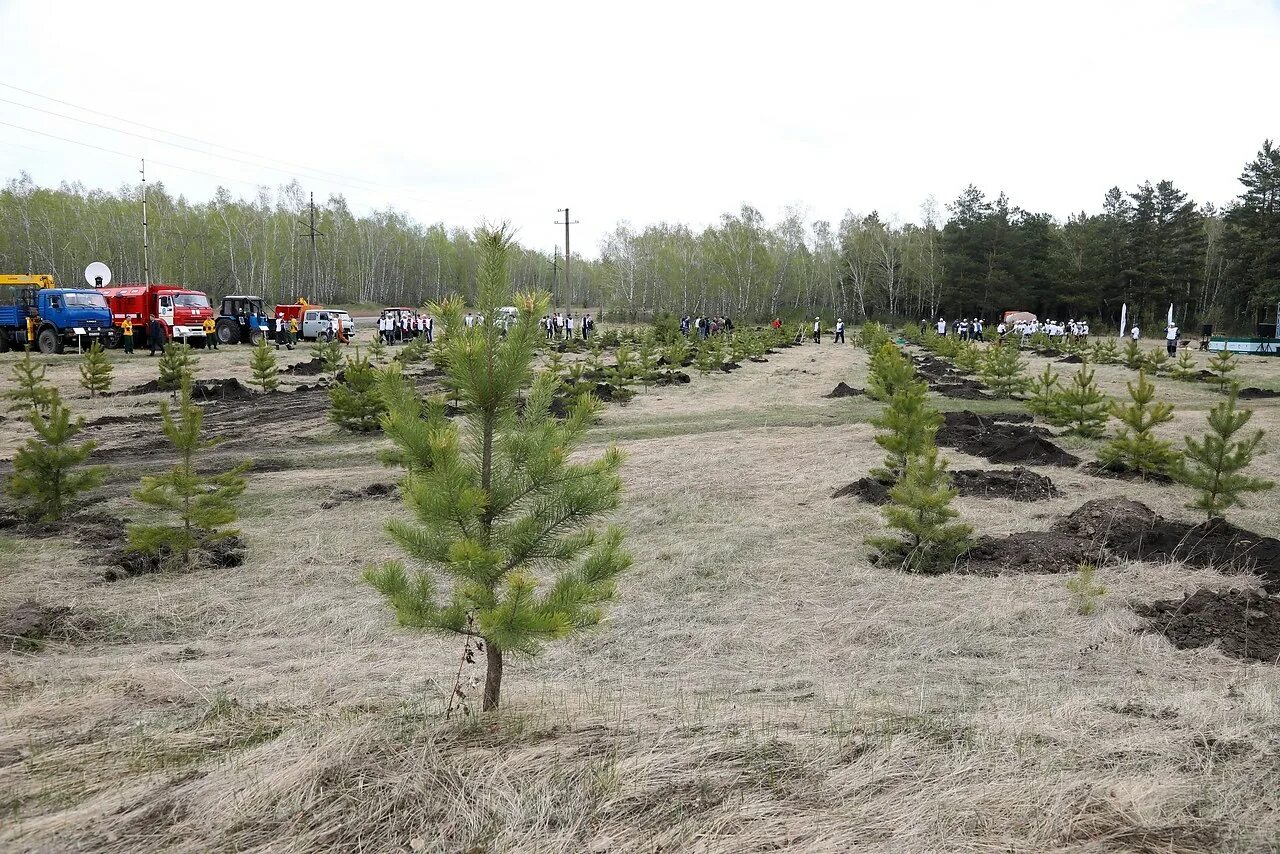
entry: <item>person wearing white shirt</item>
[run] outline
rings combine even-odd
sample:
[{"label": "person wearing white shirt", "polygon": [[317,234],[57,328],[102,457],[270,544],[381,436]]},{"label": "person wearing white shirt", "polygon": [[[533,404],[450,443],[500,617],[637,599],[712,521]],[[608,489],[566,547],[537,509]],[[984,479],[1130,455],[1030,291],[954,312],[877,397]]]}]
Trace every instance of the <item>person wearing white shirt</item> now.
[{"label": "person wearing white shirt", "polygon": [[936,325],[936,331],[939,336],[945,336],[947,331],[947,324],[944,318],[939,318]]},{"label": "person wearing white shirt", "polygon": [[1140,330],[1138,326],[1134,325],[1131,330],[1131,334],[1132,340],[1137,341],[1140,339]]},{"label": "person wearing white shirt", "polygon": [[834,343],[838,343],[842,344],[845,343],[845,325],[843,319],[838,319],[835,328],[835,334]]},{"label": "person wearing white shirt", "polygon": [[820,327],[820,318],[816,317],[813,326],[813,340],[816,345],[820,343],[821,330]]},{"label": "person wearing white shirt", "polygon": [[1179,333],[1178,327],[1172,323],[1168,325],[1166,333],[1167,352],[1170,357],[1176,356]]}]

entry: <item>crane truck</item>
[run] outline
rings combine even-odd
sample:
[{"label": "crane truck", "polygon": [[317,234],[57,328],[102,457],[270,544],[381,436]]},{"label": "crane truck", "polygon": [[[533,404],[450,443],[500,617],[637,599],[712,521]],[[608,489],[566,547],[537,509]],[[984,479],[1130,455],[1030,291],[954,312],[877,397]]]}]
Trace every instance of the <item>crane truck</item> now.
[{"label": "crane truck", "polygon": [[53,277],[48,275],[7,275],[0,275],[0,352],[31,346],[46,354],[62,353],[68,344],[75,344],[77,348],[94,339],[109,344],[114,339],[111,312],[103,295],[92,289],[56,288]]}]

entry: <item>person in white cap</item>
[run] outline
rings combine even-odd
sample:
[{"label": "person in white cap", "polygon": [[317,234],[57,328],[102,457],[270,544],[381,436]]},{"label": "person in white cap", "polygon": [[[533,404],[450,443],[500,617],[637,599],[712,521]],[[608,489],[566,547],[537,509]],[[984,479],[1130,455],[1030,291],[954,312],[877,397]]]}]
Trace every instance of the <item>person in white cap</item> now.
[{"label": "person in white cap", "polygon": [[1174,357],[1176,354],[1179,334],[1179,330],[1176,324],[1170,323],[1167,328],[1166,334],[1167,352],[1170,357]]},{"label": "person in white cap", "polygon": [[816,317],[813,326],[813,340],[815,344],[820,343],[820,318]]},{"label": "person in white cap", "polygon": [[834,343],[838,343],[842,344],[845,343],[845,325],[842,318],[838,318],[835,328],[835,334]]}]

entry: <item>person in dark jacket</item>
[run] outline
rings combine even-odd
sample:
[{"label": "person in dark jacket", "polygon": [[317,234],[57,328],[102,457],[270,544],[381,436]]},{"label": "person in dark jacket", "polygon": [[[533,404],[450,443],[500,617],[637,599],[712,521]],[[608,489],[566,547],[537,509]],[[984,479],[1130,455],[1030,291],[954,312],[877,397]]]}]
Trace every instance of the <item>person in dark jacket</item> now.
[{"label": "person in dark jacket", "polygon": [[151,315],[148,328],[148,338],[150,349],[149,356],[154,356],[158,350],[162,350],[165,342],[165,331],[164,326],[157,316]]}]

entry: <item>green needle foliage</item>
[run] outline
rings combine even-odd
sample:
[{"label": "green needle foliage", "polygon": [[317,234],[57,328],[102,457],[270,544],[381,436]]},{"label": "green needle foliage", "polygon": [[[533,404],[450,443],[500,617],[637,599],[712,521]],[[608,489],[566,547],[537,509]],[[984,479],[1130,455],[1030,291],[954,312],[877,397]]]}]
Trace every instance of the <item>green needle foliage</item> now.
[{"label": "green needle foliage", "polygon": [[1125,366],[1131,370],[1140,370],[1146,367],[1146,359],[1138,342],[1132,338],[1126,338],[1125,345],[1121,358]]},{"label": "green needle foliage", "polygon": [[33,361],[31,351],[26,350],[22,359],[15,362],[11,370],[11,375],[14,387],[4,393],[5,398],[11,401],[8,412],[23,412],[31,410],[47,410],[56,394],[56,390],[45,379],[46,367]]},{"label": "green needle foliage", "polygon": [[141,488],[133,493],[134,498],[147,506],[152,514],[158,513],[175,519],[173,524],[133,524],[126,528],[130,546],[135,551],[158,555],[163,560],[176,560],[182,568],[191,567],[193,553],[200,545],[237,533],[223,528],[237,520],[235,501],[247,486],[243,475],[251,463],[246,462],[222,474],[207,476],[197,473],[196,454],[216,443],[200,440],[203,412],[192,401],[191,381],[188,377],[182,384],[176,413],[166,400],[160,403],[164,434],[178,453],[178,462],[168,473],[156,476],[144,476],[141,480]]},{"label": "green needle foliage", "polygon": [[1153,376],[1158,376],[1164,368],[1168,365],[1169,359],[1167,352],[1164,348],[1157,347],[1151,350],[1147,355],[1145,359],[1145,364]]},{"label": "green needle foliage", "polygon": [[903,569],[910,572],[939,572],[948,568],[970,548],[972,528],[967,524],[951,522],[958,514],[950,505],[956,494],[950,485],[945,462],[939,459],[937,448],[931,445],[923,455],[910,461],[902,478],[890,492],[891,502],[883,508],[889,528],[901,532],[901,536],[873,536],[867,540],[882,556],[899,558]]},{"label": "green needle foliage", "polygon": [[1088,616],[1096,612],[1100,598],[1107,593],[1107,588],[1096,581],[1097,566],[1089,563],[1082,563],[1077,566],[1077,574],[1066,582],[1066,587],[1072,593],[1076,607],[1080,614]]},{"label": "green needle foliage", "polygon": [[274,347],[269,344],[266,339],[262,337],[255,346],[252,353],[250,366],[252,373],[253,383],[259,386],[265,394],[275,391],[279,386],[277,361]]},{"label": "green needle foliage", "polygon": [[1119,358],[1116,340],[1112,338],[1107,338],[1094,344],[1092,349],[1093,355],[1092,361],[1098,364],[1108,365],[1109,364],[1115,364]]},{"label": "green needle foliage", "polygon": [[17,452],[13,461],[13,470],[6,482],[6,493],[23,507],[27,516],[45,521],[62,520],[79,494],[100,485],[105,476],[106,467],[82,467],[97,445],[91,440],[77,446],[71,443],[84,427],[84,418],[72,419],[55,389],[48,399],[47,414],[37,407],[28,411],[27,416],[35,432]]},{"label": "green needle foliage", "polygon": [[878,322],[868,321],[860,330],[859,340],[862,347],[873,356],[881,351],[886,343],[891,343],[891,336],[886,328]]},{"label": "green needle foliage", "polygon": [[1094,371],[1083,362],[1071,382],[1054,393],[1053,404],[1046,416],[1053,425],[1067,427],[1066,433],[1086,438],[1098,438],[1103,435],[1109,415],[1111,404],[1106,395],[1101,392],[1094,380]]},{"label": "green needle foliage", "polygon": [[1155,402],[1155,385],[1148,381],[1145,371],[1140,371],[1137,385],[1131,382],[1127,384],[1132,403],[1121,406],[1117,401],[1111,403],[1111,415],[1123,423],[1116,436],[1099,450],[1099,457],[1105,467],[1114,470],[1137,472],[1145,478],[1149,474],[1165,474],[1177,460],[1178,455],[1170,442],[1157,439],[1153,431],[1155,426],[1173,420],[1173,406],[1164,402]]},{"label": "green needle foliage", "polygon": [[982,367],[984,356],[983,350],[971,342],[962,342],[953,357],[953,364],[966,375],[978,374]]},{"label": "green needle foliage", "polygon": [[[337,340],[329,341],[318,340],[311,346],[311,352],[314,359],[318,359],[322,364],[324,370],[334,378],[342,367],[343,361],[342,345]],[[418,339],[407,345],[401,355],[406,355],[414,349]],[[405,361],[420,361],[416,357]]]},{"label": "green needle foliage", "polygon": [[386,345],[381,335],[376,335],[368,345],[368,349],[375,362],[380,362],[385,358],[386,352]]},{"label": "green needle foliage", "polygon": [[159,371],[158,386],[162,389],[172,391],[177,390],[193,381],[196,361],[193,349],[185,343],[171,342],[164,345],[158,364]]},{"label": "green needle foliage", "polygon": [[1186,436],[1184,454],[1172,471],[1176,479],[1200,491],[1200,495],[1188,507],[1205,511],[1208,519],[1223,516],[1228,508],[1242,505],[1242,493],[1271,490],[1275,484],[1270,480],[1245,474],[1264,436],[1261,430],[1236,438],[1254,414],[1248,409],[1238,410],[1236,394],[1233,389],[1228,398],[1211,409],[1207,417],[1210,430],[1200,442]]},{"label": "green needle foliage", "polygon": [[885,341],[872,357],[870,361],[867,394],[874,400],[886,402],[891,400],[897,389],[915,380],[915,370],[913,365],[896,344],[891,341]]},{"label": "green needle foliage", "polygon": [[1034,414],[1047,419],[1052,417],[1058,405],[1058,396],[1062,388],[1059,374],[1053,371],[1050,364],[1046,363],[1043,372],[1031,380],[1029,390],[1031,395],[1027,403],[1028,409]]},{"label": "green needle foliage", "polygon": [[720,368],[722,361],[715,345],[705,341],[698,349],[694,362],[695,366],[699,372],[705,376]]},{"label": "green needle foliage", "polygon": [[884,411],[871,419],[871,424],[885,431],[874,436],[875,440],[886,452],[884,467],[872,470],[871,475],[885,482],[895,482],[900,480],[909,463],[925,453],[933,444],[935,434],[943,422],[942,414],[926,404],[927,384],[912,377],[899,384]]},{"label": "green needle foliage", "polygon": [[356,432],[371,432],[379,429],[382,416],[386,409],[379,383],[380,371],[357,353],[356,357],[347,359],[342,382],[330,388],[331,406],[330,419],[345,429]]},{"label": "green needle foliage", "polygon": [[1237,369],[1239,365],[1238,361],[1232,352],[1224,350],[1213,355],[1208,364],[1209,369],[1215,375],[1212,381],[1221,393],[1226,393],[1237,384],[1231,376]]},{"label": "green needle foliage", "polygon": [[1191,354],[1188,350],[1182,349],[1178,359],[1171,370],[1171,376],[1176,379],[1182,381],[1195,381],[1198,377],[1199,372],[1195,361]]},{"label": "green needle foliage", "polygon": [[1017,346],[1010,342],[1002,346],[991,347],[979,365],[979,374],[983,381],[996,397],[1007,398],[1026,390],[1029,381],[1022,375],[1026,363],[1021,359]]},{"label": "green needle foliage", "polygon": [[649,338],[645,338],[641,343],[637,352],[639,377],[646,391],[652,382],[657,363],[657,354],[655,346]]},{"label": "green needle foliage", "polygon": [[100,342],[94,341],[82,356],[79,370],[81,377],[80,383],[82,387],[89,391],[92,399],[99,393],[105,393],[111,389],[113,366],[107,356],[106,351]]},{"label": "green needle foliage", "polygon": [[483,710],[498,708],[506,654],[537,654],[545,643],[597,625],[603,618],[602,606],[615,596],[615,580],[631,563],[620,528],[601,533],[592,525],[619,505],[621,453],[612,447],[596,460],[572,459],[600,405],[588,394],[579,395],[562,422],[549,412],[557,382],[547,371],[534,378],[532,364],[537,350],[538,324],[550,301],[546,293],[508,295],[509,234],[504,230],[484,230],[476,237],[483,254],[478,276],[478,311],[490,317],[498,305],[517,305],[522,316],[504,340],[492,324],[465,329],[459,306],[431,306],[444,325],[448,371],[463,402],[464,418],[446,419],[444,402],[437,397],[423,408],[398,374],[389,374],[382,380],[389,409],[382,426],[408,471],[400,484],[413,519],[389,522],[390,535],[421,569],[411,576],[400,561],[366,570],[365,578],[389,600],[401,625],[479,638],[487,655]]}]

